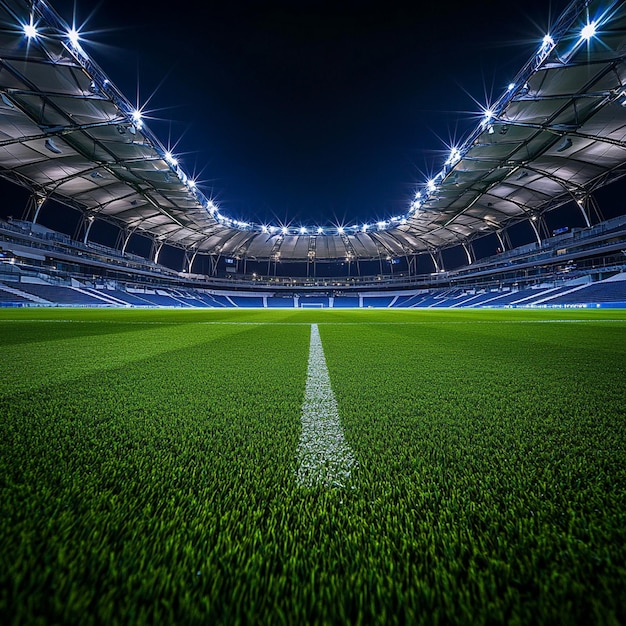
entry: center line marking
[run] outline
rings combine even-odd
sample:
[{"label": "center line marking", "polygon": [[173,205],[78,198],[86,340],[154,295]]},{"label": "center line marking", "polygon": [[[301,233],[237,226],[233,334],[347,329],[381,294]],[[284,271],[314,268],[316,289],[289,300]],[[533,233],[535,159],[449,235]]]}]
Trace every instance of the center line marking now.
[{"label": "center line marking", "polygon": [[330,384],[330,379],[317,324],[312,324],[306,386],[301,420],[302,430],[298,451],[299,467],[296,474],[297,483],[303,487],[323,486],[333,488],[344,488],[350,479],[351,471],[357,464],[351,449],[345,441],[343,431],[340,424],[336,400]]}]

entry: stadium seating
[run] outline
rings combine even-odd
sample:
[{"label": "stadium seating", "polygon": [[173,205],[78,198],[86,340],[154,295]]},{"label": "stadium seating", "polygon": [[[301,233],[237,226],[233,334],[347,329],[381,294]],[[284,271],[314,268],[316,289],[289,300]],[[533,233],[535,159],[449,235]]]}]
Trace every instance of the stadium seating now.
[{"label": "stadium seating", "polygon": [[394,300],[393,296],[375,296],[363,295],[363,308],[385,308],[390,306]]},{"label": "stadium seating", "polygon": [[20,295],[14,293],[5,289],[3,284],[0,284],[0,306],[7,306],[28,304],[33,302],[27,298]]},{"label": "stadium seating", "polygon": [[333,300],[333,308],[359,308],[359,296],[336,296]]},{"label": "stadium seating", "polygon": [[263,298],[262,296],[228,296],[235,306],[243,308],[264,308]]},{"label": "stadium seating", "polygon": [[329,296],[288,293],[284,295],[276,293],[265,296],[258,293],[223,293],[190,288],[150,287],[111,285],[95,287],[77,284],[71,286],[37,282],[19,282],[11,280],[8,284],[0,283],[0,306],[54,305],[59,306],[206,308],[295,308],[319,307],[324,308],[471,308],[581,306],[592,304],[607,305],[618,303],[622,306],[626,305],[626,274],[618,274],[602,281],[580,283],[585,277],[556,286],[552,283],[525,289],[481,290],[454,289],[421,290],[404,294],[379,292],[344,294],[335,297]]},{"label": "stadium seating", "polygon": [[139,297],[150,305],[162,307],[186,307],[187,305],[166,292],[162,290],[152,292],[148,291],[133,294]]},{"label": "stadium seating", "polygon": [[194,292],[185,292],[175,291],[171,293],[173,297],[174,297],[184,305],[194,308],[208,308],[211,306],[202,299],[199,295]]},{"label": "stadium seating", "polygon": [[468,294],[453,306],[456,308],[477,308],[492,299],[500,295],[500,292],[486,291],[472,294]]},{"label": "stadium seating", "polygon": [[103,301],[83,291],[70,287],[56,285],[33,283],[20,283],[15,287],[22,291],[31,294],[48,302],[61,305],[84,306],[107,306]]},{"label": "stadium seating", "polygon": [[626,303],[626,280],[621,280],[617,281],[603,281],[586,285],[581,289],[564,293],[548,301],[550,305],[557,305],[576,304],[581,302],[592,303]]}]

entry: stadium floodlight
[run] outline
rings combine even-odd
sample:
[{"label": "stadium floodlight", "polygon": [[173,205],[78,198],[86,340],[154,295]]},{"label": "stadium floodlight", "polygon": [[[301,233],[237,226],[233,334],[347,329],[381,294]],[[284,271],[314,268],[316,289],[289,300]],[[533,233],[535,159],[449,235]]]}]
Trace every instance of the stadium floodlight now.
[{"label": "stadium floodlight", "polygon": [[322,227],[318,227],[317,230],[317,234],[324,234],[324,229]]},{"label": "stadium floodlight", "polygon": [[489,134],[493,134],[494,132],[493,126],[491,122],[494,117],[494,113],[491,108],[483,109],[483,116],[482,127],[484,128],[486,127]]},{"label": "stadium floodlight", "polygon": [[287,226],[283,226],[281,229],[282,234],[287,234],[288,232],[288,228]]},{"label": "stadium floodlight", "polygon": [[378,229],[380,230],[384,229],[387,225],[387,222],[385,221],[378,221],[377,224]]},{"label": "stadium floodlight", "polygon": [[454,166],[457,162],[461,160],[461,154],[460,150],[456,147],[453,147],[450,152],[449,156],[445,163],[447,165]]},{"label": "stadium floodlight", "polygon": [[515,87],[515,83],[512,82],[508,85],[507,89],[508,91],[512,91]]},{"label": "stadium floodlight", "polygon": [[79,41],[80,37],[78,31],[74,28],[73,28],[68,31],[68,37],[70,41],[70,42],[74,48],[78,48],[79,46]]},{"label": "stadium floodlight", "polygon": [[546,34],[543,39],[542,44],[542,51],[546,51],[554,47],[555,43],[553,39],[550,34]]},{"label": "stadium floodlight", "polygon": [[581,39],[583,39],[587,41],[594,37],[596,33],[596,21],[590,22],[585,25],[582,29],[580,35]]},{"label": "stadium floodlight", "polygon": [[195,189],[196,187],[196,183],[193,179],[189,179],[188,182],[188,187],[191,189]]},{"label": "stadium floodlight", "polygon": [[32,19],[28,24],[24,24],[23,27],[24,35],[29,39],[33,39],[37,37],[38,35],[38,31],[36,27],[32,22]]},{"label": "stadium floodlight", "polygon": [[362,227],[362,232],[367,232],[368,228],[369,228],[369,224],[363,224]]},{"label": "stadium floodlight", "polygon": [[427,183],[427,188],[428,192],[434,192],[436,189],[436,180],[434,179],[429,179]]},{"label": "stadium floodlight", "polygon": [[178,161],[177,160],[169,150],[165,154],[165,159],[170,165],[174,166],[178,165]]},{"label": "stadium floodlight", "polygon": [[344,234],[344,227],[342,226],[338,226],[337,229],[338,234]]},{"label": "stadium floodlight", "polygon": [[141,111],[137,109],[134,109],[132,113],[132,118],[135,125],[140,130],[143,124]]},{"label": "stadium floodlight", "polygon": [[299,231],[301,235],[302,234],[307,234],[307,228],[305,227],[300,227]]}]

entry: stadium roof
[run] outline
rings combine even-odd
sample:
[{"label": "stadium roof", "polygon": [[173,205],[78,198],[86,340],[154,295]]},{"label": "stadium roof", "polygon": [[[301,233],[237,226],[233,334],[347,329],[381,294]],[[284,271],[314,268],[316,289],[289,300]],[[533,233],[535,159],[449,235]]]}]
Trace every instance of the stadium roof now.
[{"label": "stadium roof", "polygon": [[626,174],[626,2],[572,1],[502,96],[485,111],[482,118],[464,143],[453,147],[440,172],[417,192],[406,213],[382,222],[314,229],[259,225],[229,219],[210,198],[206,197],[148,127],[140,114],[81,47],[80,37],[50,6],[39,0],[0,0],[0,175],[32,190],[40,198],[55,198],[84,212],[89,218],[111,220],[130,232],[146,233],[164,243],[196,252],[261,259],[280,258],[284,260],[369,259],[410,255],[462,244],[525,219],[533,223],[545,212],[576,200],[584,208],[590,193]]}]

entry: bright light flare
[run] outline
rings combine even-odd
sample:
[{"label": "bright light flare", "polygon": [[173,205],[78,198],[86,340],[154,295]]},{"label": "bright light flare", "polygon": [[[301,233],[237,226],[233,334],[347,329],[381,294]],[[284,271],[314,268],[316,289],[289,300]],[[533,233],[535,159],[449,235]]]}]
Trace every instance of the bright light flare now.
[{"label": "bright light flare", "polygon": [[78,32],[75,28],[72,28],[68,33],[68,38],[70,42],[74,48],[79,48],[79,44],[80,36]]},{"label": "bright light flare", "polygon": [[143,126],[142,113],[140,110],[137,109],[132,112],[132,119],[136,127],[139,129]]},{"label": "bright light flare", "polygon": [[445,163],[447,165],[453,165],[457,163],[457,162],[461,160],[461,154],[460,150],[456,147],[452,147],[450,151],[448,158]]},{"label": "bright light flare", "polygon": [[27,24],[24,24],[23,27],[24,35],[29,39],[33,39],[37,37],[38,35],[38,31],[35,25],[31,22]]},{"label": "bright light flare", "polygon": [[582,29],[580,35],[581,38],[587,41],[596,35],[596,22],[594,21],[586,24]]}]

